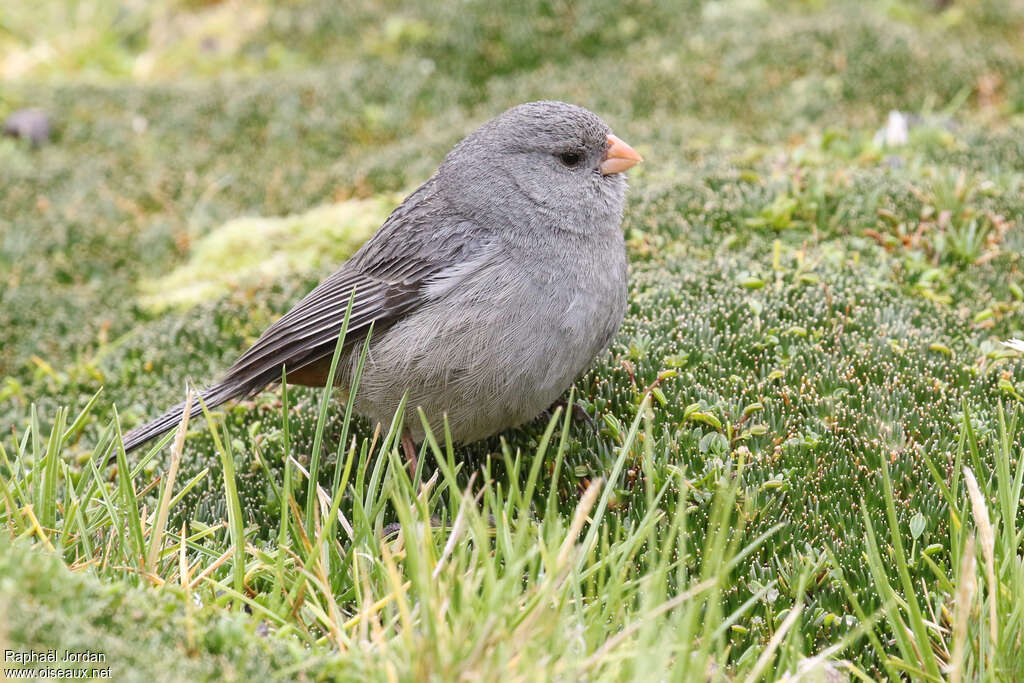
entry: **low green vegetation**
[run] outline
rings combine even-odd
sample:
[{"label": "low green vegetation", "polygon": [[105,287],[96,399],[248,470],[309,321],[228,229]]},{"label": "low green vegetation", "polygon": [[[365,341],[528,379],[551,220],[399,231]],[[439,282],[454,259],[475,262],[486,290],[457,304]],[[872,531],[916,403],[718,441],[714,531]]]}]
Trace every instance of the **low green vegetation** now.
[{"label": "low green vegetation", "polygon": [[[88,4],[78,15],[16,2],[0,13],[0,112],[42,106],[56,121],[51,145],[0,138],[0,524],[0,649],[75,648],[106,651],[117,680],[165,678],[173,662],[182,680],[246,677],[270,667],[283,678],[412,680],[464,678],[741,680],[812,679],[836,670],[852,677],[927,680],[1019,680],[1024,619],[1021,498],[1024,385],[1020,355],[998,342],[1024,333],[1024,6],[1002,2],[878,2],[521,3],[499,18],[487,3],[253,3],[168,2]],[[632,267],[629,315],[612,347],[576,385],[572,398],[594,423],[556,413],[482,444],[453,446],[436,433],[411,475],[385,426],[377,432],[314,389],[279,388],[213,412],[179,444],[168,439],[106,467],[121,432],[184,397],[187,382],[209,382],[270,323],[351,252],[462,135],[509,105],[544,97],[575,101],[598,112],[647,159],[632,174],[625,229]],[[908,115],[906,141],[877,134],[892,109]]]}]

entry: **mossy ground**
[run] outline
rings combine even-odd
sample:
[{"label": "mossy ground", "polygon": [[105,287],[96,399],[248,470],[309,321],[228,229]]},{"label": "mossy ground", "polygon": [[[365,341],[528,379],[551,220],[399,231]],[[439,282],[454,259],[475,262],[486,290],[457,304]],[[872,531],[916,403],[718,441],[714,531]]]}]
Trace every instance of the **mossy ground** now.
[{"label": "mossy ground", "polygon": [[[573,424],[560,477],[543,485],[558,492],[561,514],[569,518],[587,481],[608,475],[646,389],[656,384],[648,457],[626,463],[609,513],[626,529],[649,512],[646,492],[684,472],[692,496],[694,534],[705,528],[717,475],[741,459],[746,540],[783,525],[730,576],[722,607],[727,614],[774,580],[779,588],[728,631],[734,653],[765,645],[797,601],[804,604],[799,630],[806,653],[816,652],[855,629],[849,598],[833,575],[823,570],[805,595],[796,578],[832,551],[867,611],[883,606],[866,564],[865,516],[886,525],[879,463],[888,464],[916,587],[933,580],[927,561],[955,570],[949,507],[924,464],[925,455],[952,477],[966,405],[981,441],[995,438],[997,409],[1024,401],[1021,360],[996,342],[1024,332],[1024,6],[1018,3],[974,2],[768,3],[536,2],[496,15],[488,3],[353,3],[343,12],[330,3],[263,5],[224,25],[232,3],[155,3],[155,9],[90,14],[84,34],[49,19],[60,58],[27,67],[17,59],[31,42],[13,29],[0,50],[17,78],[0,85],[0,112],[40,105],[56,119],[56,139],[44,148],[0,139],[0,422],[8,452],[15,453],[34,404],[44,425],[61,405],[77,412],[101,386],[104,391],[88,422],[64,451],[75,477],[115,407],[126,428],[181,399],[186,380],[208,381],[335,264],[308,258],[279,271],[225,279],[233,287],[186,309],[153,310],[153,282],[195,262],[198,244],[226,223],[243,216],[285,216],[349,198],[385,201],[425,180],[451,145],[480,122],[520,101],[547,97],[574,101],[598,112],[647,159],[632,175],[625,228],[632,266],[629,316],[611,349],[576,386],[581,403],[598,425]],[[236,455],[244,520],[250,543],[274,545],[281,509],[255,450],[278,479],[284,450],[279,391],[222,409]],[[208,465],[214,473],[175,508],[170,526],[219,523],[228,517],[213,440],[203,427],[186,443],[182,482]],[[299,461],[313,450],[317,392],[292,391],[290,437]],[[915,115],[907,144],[890,148],[872,139],[892,108]],[[501,449],[499,439],[458,451],[466,461],[461,484]],[[880,676],[882,658],[863,638],[839,655]],[[512,450],[533,453],[545,427],[544,420],[504,435]],[[117,629],[86,609],[63,607],[75,628]],[[9,641],[31,644],[47,639],[15,617],[7,625]],[[5,25],[31,27],[33,10],[0,9]],[[242,626],[227,658],[242,672],[248,635]],[[6,599],[38,589],[16,571]],[[166,598],[139,598],[154,618],[161,619]],[[326,429],[332,452],[343,418],[332,412]],[[307,257],[327,234],[305,232]],[[492,477],[510,476],[495,459]],[[339,595],[359,587],[340,579]],[[159,667],[160,658],[126,667]],[[212,670],[200,656],[197,677]],[[177,647],[169,627],[164,648]]]}]

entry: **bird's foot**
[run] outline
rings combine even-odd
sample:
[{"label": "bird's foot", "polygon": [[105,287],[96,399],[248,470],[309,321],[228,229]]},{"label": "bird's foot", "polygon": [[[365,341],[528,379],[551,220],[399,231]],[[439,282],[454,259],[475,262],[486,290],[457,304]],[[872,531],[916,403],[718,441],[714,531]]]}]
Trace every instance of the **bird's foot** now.
[{"label": "bird's foot", "polygon": [[[592,430],[597,431],[597,426],[594,420],[585,410],[582,406],[575,402],[572,404],[572,416],[575,421],[582,422],[586,422]],[[569,406],[565,400],[557,400],[543,413],[548,420],[553,416],[555,409],[560,408],[564,410]]]}]

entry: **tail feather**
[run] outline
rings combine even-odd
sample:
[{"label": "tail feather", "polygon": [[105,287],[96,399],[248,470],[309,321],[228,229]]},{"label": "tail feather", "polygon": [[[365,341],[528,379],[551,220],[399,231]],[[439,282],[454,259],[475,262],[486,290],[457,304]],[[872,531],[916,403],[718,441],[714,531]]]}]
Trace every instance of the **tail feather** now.
[{"label": "tail feather", "polygon": [[[124,435],[123,441],[126,452],[130,452],[150,440],[174,428],[180,423],[184,409],[184,401],[169,409],[161,415],[147,423],[133,429]],[[245,388],[223,384],[218,384],[204,390],[199,393],[202,402],[197,398],[193,400],[189,418],[194,418],[202,413],[204,403],[208,409],[222,404],[245,393]]]},{"label": "tail feather", "polygon": [[1012,339],[1005,342],[1002,342],[1004,346],[1019,351],[1024,352],[1024,340],[1016,339]]}]

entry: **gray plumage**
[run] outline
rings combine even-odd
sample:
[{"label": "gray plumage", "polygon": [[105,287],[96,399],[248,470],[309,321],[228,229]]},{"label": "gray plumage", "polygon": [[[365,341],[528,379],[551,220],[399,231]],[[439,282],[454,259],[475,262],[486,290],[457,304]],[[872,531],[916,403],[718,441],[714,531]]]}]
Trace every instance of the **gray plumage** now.
[{"label": "gray plumage", "polygon": [[[424,433],[415,409],[421,406],[438,434],[446,414],[455,440],[469,443],[532,419],[556,400],[610,342],[617,331],[626,309],[627,265],[621,228],[626,182],[618,166],[608,166],[611,131],[598,117],[583,108],[559,102],[536,102],[516,106],[492,120],[455,146],[432,177],[397,207],[375,235],[351,258],[266,331],[203,396],[208,407],[258,391],[280,380],[282,364],[300,383],[323,385],[352,289],[356,297],[336,383],[348,389],[366,333],[373,326],[367,361],[355,399],[356,411],[373,421],[388,425],[404,393],[408,391],[407,433],[418,441]],[[178,424],[183,407],[179,405],[124,437],[129,450]]]}]

